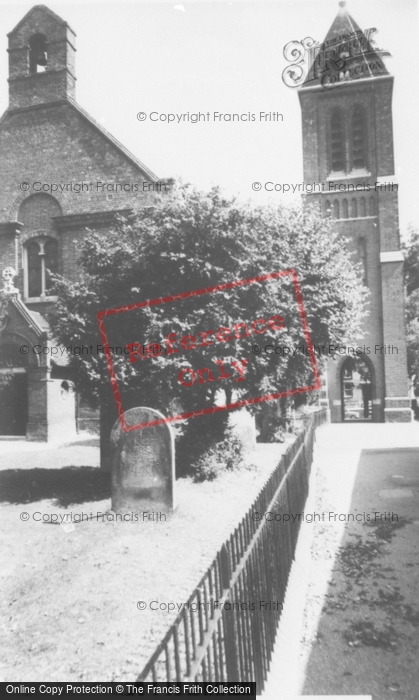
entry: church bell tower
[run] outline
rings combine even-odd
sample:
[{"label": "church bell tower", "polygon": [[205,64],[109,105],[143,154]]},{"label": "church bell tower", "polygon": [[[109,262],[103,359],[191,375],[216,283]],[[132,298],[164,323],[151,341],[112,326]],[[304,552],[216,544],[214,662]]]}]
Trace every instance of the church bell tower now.
[{"label": "church bell tower", "polygon": [[37,5],[32,8],[8,36],[9,42],[9,109],[17,109],[67,99],[75,99],[75,34],[66,22],[44,5]]},{"label": "church bell tower", "polygon": [[333,218],[336,229],[346,237],[352,257],[362,263],[363,279],[359,281],[369,289],[368,317],[364,322],[363,340],[355,339],[349,345],[364,349],[354,360],[347,354],[327,362],[327,391],[332,423],[350,420],[392,421],[405,422],[412,419],[408,394],[408,380],[403,297],[403,256],[400,250],[398,214],[398,186],[395,176],[393,146],[392,105],[393,78],[389,73],[382,59],[386,52],[373,48],[372,30],[361,30],[349,14],[344,2],[339,2],[340,9],[298,92],[302,112],[304,181],[320,183],[322,189],[307,196],[307,201],[316,202],[323,215]]}]

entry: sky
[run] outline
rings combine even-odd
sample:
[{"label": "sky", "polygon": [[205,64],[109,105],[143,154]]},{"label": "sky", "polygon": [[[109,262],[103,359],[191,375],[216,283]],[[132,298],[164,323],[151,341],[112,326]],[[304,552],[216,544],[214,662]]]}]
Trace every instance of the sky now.
[{"label": "sky", "polygon": [[[252,190],[252,182],[290,184],[303,183],[301,116],[297,91],[286,86],[280,76],[288,64],[283,55],[284,46],[291,41],[310,37],[317,41],[323,40],[339,9],[337,0],[202,0],[177,2],[161,0],[107,3],[83,0],[71,4],[63,1],[47,2],[48,7],[67,21],[77,35],[76,73],[77,77],[76,99],[82,107],[160,178],[179,177],[205,190],[217,184],[227,194],[259,202],[289,202],[298,195]],[[395,78],[393,107],[396,174],[399,184],[399,211],[402,235],[410,223],[419,225],[419,199],[416,193],[418,150],[417,124],[419,111],[418,82],[416,75],[418,36],[416,4],[414,0],[348,0],[347,9],[361,29],[376,27],[377,45],[393,54],[386,64]],[[7,32],[11,31],[33,4],[0,1],[0,114],[8,106]],[[150,120],[151,112],[162,114],[210,113],[211,121],[171,123]],[[255,114],[256,121],[240,122],[212,121],[213,112]],[[259,112],[280,112],[284,121],[259,122]],[[136,117],[139,111],[148,115],[143,122]]]}]

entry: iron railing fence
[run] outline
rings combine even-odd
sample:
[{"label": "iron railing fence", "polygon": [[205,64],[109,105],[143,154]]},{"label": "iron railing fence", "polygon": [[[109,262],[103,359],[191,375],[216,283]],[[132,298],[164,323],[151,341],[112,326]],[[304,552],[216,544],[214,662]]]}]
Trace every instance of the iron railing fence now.
[{"label": "iron railing fence", "polygon": [[315,429],[327,420],[327,409],[321,409],[311,415],[303,431],[285,453],[239,525],[224,544],[178,616],[139,675],[137,681],[242,681],[256,681],[258,692],[262,690],[267,674],[298,536],[301,518],[278,520],[265,518],[266,513],[281,515],[302,513],[307,496],[315,435]]}]

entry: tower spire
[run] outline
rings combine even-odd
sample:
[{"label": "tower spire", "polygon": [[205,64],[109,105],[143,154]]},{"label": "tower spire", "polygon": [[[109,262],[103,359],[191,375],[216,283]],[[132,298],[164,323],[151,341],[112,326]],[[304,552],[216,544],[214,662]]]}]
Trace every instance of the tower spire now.
[{"label": "tower spire", "polygon": [[338,13],[324,40],[320,49],[313,59],[306,78],[300,89],[318,87],[324,90],[362,79],[380,77],[390,75],[379,54],[374,51],[370,42],[368,31],[363,32],[348,12],[345,0],[340,0]]}]

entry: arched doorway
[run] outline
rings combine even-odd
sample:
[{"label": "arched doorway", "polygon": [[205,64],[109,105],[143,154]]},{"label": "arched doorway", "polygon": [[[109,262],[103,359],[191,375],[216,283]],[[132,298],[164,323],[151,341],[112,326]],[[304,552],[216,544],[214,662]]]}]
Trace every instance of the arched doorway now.
[{"label": "arched doorway", "polygon": [[361,421],[365,422],[372,421],[373,378],[370,368],[366,361],[360,357],[348,357],[343,364],[341,370],[342,415],[342,421]]},{"label": "arched doorway", "polygon": [[28,364],[27,358],[19,352],[18,347],[13,344],[5,344],[0,347],[0,435],[5,436],[25,436],[26,432],[28,412],[27,374],[25,368]]}]

